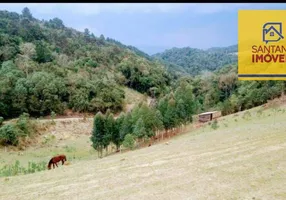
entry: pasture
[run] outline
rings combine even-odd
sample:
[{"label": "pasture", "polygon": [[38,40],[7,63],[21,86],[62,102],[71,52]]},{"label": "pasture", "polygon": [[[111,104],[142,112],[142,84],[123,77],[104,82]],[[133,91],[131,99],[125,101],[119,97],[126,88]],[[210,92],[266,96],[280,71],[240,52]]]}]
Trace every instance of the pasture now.
[{"label": "pasture", "polygon": [[[20,158],[16,152],[1,152],[1,162],[11,162],[17,159],[24,163],[27,160],[49,160],[53,153],[65,153],[70,158],[75,155],[70,165],[65,165],[50,171],[46,170],[32,174],[0,178],[0,184],[1,188],[0,199],[20,200],[63,199],[77,200],[94,199],[203,199],[286,199],[286,111],[286,107],[283,105],[278,108],[269,108],[265,110],[261,107],[219,118],[217,126],[209,125],[195,129],[190,124],[188,132],[177,136],[152,146],[122,153],[114,154],[100,159],[96,159],[97,153],[90,147],[89,136],[81,130],[92,128],[92,121],[67,123],[65,128],[61,127],[60,122],[56,122],[54,131],[58,133],[66,133],[66,138],[57,138],[55,143],[58,147],[53,146],[33,147],[24,151]],[[75,131],[76,127],[84,134],[72,134],[71,128]],[[66,145],[75,150],[68,152]]]}]

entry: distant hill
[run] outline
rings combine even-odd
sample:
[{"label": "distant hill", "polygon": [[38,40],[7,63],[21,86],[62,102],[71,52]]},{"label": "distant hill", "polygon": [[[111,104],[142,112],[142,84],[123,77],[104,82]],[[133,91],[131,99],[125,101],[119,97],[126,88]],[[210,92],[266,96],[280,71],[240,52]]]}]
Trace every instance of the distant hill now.
[{"label": "distant hill", "polygon": [[[229,64],[233,64],[237,62],[237,55],[233,54],[233,53],[237,52],[237,45],[226,47],[216,47],[205,50],[194,48],[189,47],[181,48],[173,48],[157,54],[153,55],[154,58],[159,60],[173,64],[174,69],[172,70],[177,70],[182,71],[182,68],[186,72],[193,75],[197,75],[206,70],[213,71],[221,67]],[[179,67],[177,67],[180,66],[180,70]]]},{"label": "distant hill", "polygon": [[128,49],[134,52],[139,56],[141,56],[149,60],[153,60],[151,59],[153,58],[144,52],[133,46],[129,45],[125,45],[118,41],[114,39],[112,39],[108,37],[107,37],[106,41],[117,45],[117,46]]},{"label": "distant hill", "polygon": [[232,46],[224,47],[213,47],[206,50],[207,52],[214,53],[223,53],[227,54],[232,53],[237,53],[238,51],[238,45],[230,45]]}]

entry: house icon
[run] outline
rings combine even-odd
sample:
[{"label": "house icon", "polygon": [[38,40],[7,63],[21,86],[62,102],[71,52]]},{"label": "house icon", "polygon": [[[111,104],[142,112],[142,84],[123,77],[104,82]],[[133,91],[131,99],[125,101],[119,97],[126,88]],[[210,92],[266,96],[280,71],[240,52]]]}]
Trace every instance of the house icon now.
[{"label": "house icon", "polygon": [[283,35],[282,34],[282,23],[280,22],[267,22],[269,23],[265,23],[263,27],[263,43],[264,41],[267,45],[268,42],[277,42],[282,39],[284,39]]}]

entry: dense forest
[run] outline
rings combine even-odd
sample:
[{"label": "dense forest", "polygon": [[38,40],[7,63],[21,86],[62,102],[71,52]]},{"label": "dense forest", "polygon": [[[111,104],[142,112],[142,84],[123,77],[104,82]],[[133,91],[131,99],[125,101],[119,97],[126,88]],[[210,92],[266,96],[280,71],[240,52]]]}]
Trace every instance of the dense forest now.
[{"label": "dense forest", "polygon": [[[224,115],[247,109],[266,103],[270,99],[280,96],[285,90],[285,81],[237,81],[237,46],[204,50],[188,48],[174,48],[152,57],[134,47],[124,45],[117,41],[103,36],[97,37],[86,28],[84,32],[80,32],[65,26],[62,20],[55,18],[47,21],[35,19],[28,8],[24,8],[21,14],[0,10],[0,143],[13,144],[19,143],[17,137],[28,135],[33,126],[28,123],[29,116],[35,117],[56,114],[62,114],[68,109],[79,112],[87,112],[96,114],[92,139],[94,147],[100,152],[111,142],[118,146],[126,140],[149,138],[156,135],[157,131],[163,129],[167,132],[192,121],[192,116],[200,112],[220,109]],[[137,105],[130,113],[123,113],[115,120],[112,113],[121,113],[125,96],[123,87],[129,87],[156,99],[152,107],[144,104]],[[21,116],[15,126],[9,124],[3,125],[2,120]]]},{"label": "dense forest", "polygon": [[63,113],[65,109],[69,108],[75,111],[86,112],[95,112],[100,111],[104,112],[108,109],[115,111],[120,111],[122,107],[122,102],[124,98],[124,91],[118,86],[127,86],[136,90],[142,93],[146,93],[150,95],[159,95],[170,83],[171,78],[165,69],[160,63],[150,61],[134,52],[130,48],[123,45],[119,45],[111,39],[106,40],[104,36],[96,37],[86,29],[83,33],[70,28],[65,27],[61,19],[55,18],[48,21],[40,21],[34,18],[28,8],[25,8],[21,14],[5,11],[0,11],[0,104],[0,115],[5,118],[16,117],[25,112],[35,116],[48,115],[53,111],[57,113]]},{"label": "dense forest", "polygon": [[[237,52],[237,44],[232,46],[223,48],[211,48],[207,50],[203,50],[194,48],[187,47],[183,48],[174,48],[167,50],[162,53],[160,53],[153,55],[154,58],[165,61],[174,65],[172,69],[182,71],[182,69],[186,72],[192,75],[197,75],[204,71],[213,71],[219,68],[229,64],[233,64],[237,62],[237,54],[233,54]],[[182,66],[180,68],[175,66]]]}]

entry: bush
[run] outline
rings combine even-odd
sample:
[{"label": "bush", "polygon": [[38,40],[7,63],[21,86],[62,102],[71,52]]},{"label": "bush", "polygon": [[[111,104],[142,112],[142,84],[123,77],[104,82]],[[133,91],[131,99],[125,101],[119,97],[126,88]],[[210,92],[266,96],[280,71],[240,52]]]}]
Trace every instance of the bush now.
[{"label": "bush", "polygon": [[35,128],[34,126],[29,119],[29,114],[25,113],[23,113],[19,118],[16,123],[10,123],[5,125],[0,128],[0,143],[7,145],[12,145],[17,146],[19,143],[19,139],[20,137],[29,136],[34,132]]},{"label": "bush", "polygon": [[24,135],[23,131],[20,130],[16,125],[12,124],[6,124],[0,128],[0,139],[1,143],[2,143],[10,145],[18,145],[19,141],[18,137]]},{"label": "bush", "polygon": [[14,162],[16,163],[11,165],[6,165],[2,168],[0,170],[0,177],[10,176],[14,176],[22,174],[27,174],[34,173],[38,171],[42,171],[47,169],[47,163],[43,161],[43,162],[36,163],[34,162],[28,162],[28,167],[26,168],[21,166],[19,161],[18,160]]},{"label": "bush", "polygon": [[29,120],[29,114],[25,113],[21,114],[23,115],[20,115],[19,119],[17,120],[16,125],[20,130],[22,130],[25,135],[25,136],[30,135],[31,129],[32,128],[30,123]]},{"label": "bush", "polygon": [[55,124],[55,121],[54,120],[56,116],[56,113],[53,111],[51,112],[52,124]]},{"label": "bush", "polygon": [[4,118],[0,116],[0,126],[3,124],[4,120]]},{"label": "bush", "polygon": [[54,120],[56,116],[56,114],[53,110],[51,113],[51,118]]},{"label": "bush", "polygon": [[124,137],[123,146],[130,149],[133,149],[135,145],[135,138],[132,134],[128,134]]},{"label": "bush", "polygon": [[215,130],[218,128],[219,128],[218,123],[217,119],[216,121],[215,119],[211,125],[211,128]]}]

